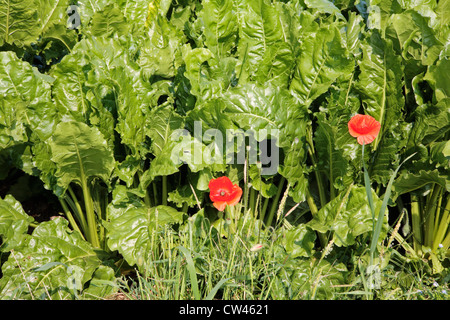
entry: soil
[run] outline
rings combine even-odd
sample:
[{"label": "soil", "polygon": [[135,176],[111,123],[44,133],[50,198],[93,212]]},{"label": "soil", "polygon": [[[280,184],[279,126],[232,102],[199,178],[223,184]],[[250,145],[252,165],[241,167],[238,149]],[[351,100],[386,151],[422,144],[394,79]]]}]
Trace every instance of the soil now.
[{"label": "soil", "polygon": [[23,172],[18,170],[10,173],[6,179],[0,182],[0,197],[3,198],[8,194],[12,195],[17,200],[20,202],[25,212],[34,218],[37,222],[48,221],[51,217],[60,215],[62,209],[56,196],[50,191],[44,188],[42,181],[37,177],[30,176]]}]

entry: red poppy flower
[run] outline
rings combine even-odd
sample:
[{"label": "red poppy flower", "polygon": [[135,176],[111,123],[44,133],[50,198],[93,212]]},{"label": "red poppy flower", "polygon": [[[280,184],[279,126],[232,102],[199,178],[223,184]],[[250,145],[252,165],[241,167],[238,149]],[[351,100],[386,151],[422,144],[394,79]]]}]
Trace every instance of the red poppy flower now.
[{"label": "red poppy flower", "polygon": [[348,127],[350,135],[357,138],[358,143],[362,145],[364,144],[368,144],[375,140],[380,130],[380,123],[370,115],[365,115],[357,114],[351,118],[351,119],[348,123]]},{"label": "red poppy flower", "polygon": [[242,195],[242,189],[237,184],[233,184],[229,178],[225,176],[215,179],[211,179],[209,183],[210,194],[210,198],[214,206],[220,211],[224,211],[226,205],[232,206],[238,203]]}]

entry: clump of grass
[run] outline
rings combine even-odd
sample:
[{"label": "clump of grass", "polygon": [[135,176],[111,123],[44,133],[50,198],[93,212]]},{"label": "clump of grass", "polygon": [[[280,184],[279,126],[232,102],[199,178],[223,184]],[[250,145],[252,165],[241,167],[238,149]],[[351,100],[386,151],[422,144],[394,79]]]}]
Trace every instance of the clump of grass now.
[{"label": "clump of grass", "polygon": [[[169,300],[214,299],[266,299],[270,298],[271,283],[275,275],[279,263],[275,261],[273,243],[255,244],[255,235],[247,235],[242,225],[239,232],[229,233],[227,237],[220,236],[207,219],[200,214],[189,219],[186,227],[176,231],[167,227],[159,231],[157,245],[145,268],[137,273],[136,277],[131,281],[131,285],[124,281],[122,291],[131,299]],[[249,218],[250,211],[243,218],[244,223]]]}]

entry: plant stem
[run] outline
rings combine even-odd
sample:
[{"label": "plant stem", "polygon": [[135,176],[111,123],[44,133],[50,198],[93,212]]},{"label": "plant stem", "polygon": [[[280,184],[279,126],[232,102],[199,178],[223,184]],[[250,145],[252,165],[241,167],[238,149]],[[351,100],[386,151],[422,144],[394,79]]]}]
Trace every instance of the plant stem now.
[{"label": "plant stem", "polygon": [[250,187],[250,201],[249,199],[251,211],[254,214],[256,210],[256,205],[255,201],[256,195],[256,190],[252,187]]},{"label": "plant stem", "polygon": [[446,206],[443,212],[442,218],[439,223],[439,227],[437,233],[435,234],[433,246],[433,251],[436,251],[440,243],[441,244],[445,247],[448,247],[450,239],[448,239],[450,234],[446,236],[446,232],[450,223],[450,196],[447,196],[447,201]]},{"label": "plant stem", "polygon": [[432,188],[432,192],[429,195],[427,199],[426,209],[425,216],[425,225],[424,229],[425,233],[425,237],[424,242],[425,246],[430,247],[433,245],[433,233],[435,225],[438,221],[435,221],[436,203],[441,190],[439,185],[435,184]]},{"label": "plant stem", "polygon": [[156,186],[154,182],[151,183],[152,187],[154,202],[155,207],[158,203],[157,194],[157,190]]},{"label": "plant stem", "polygon": [[82,184],[83,196],[85,204],[86,215],[88,227],[88,238],[92,245],[96,248],[100,248],[100,244],[97,231],[97,225],[93,202],[90,191],[89,187],[86,180],[82,178]]},{"label": "plant stem", "polygon": [[[316,217],[318,213],[318,210],[313,198],[308,189],[306,189],[306,199],[312,215],[314,217]],[[327,244],[327,241],[325,235],[319,232],[317,232],[322,249],[323,248],[325,248]]]},{"label": "plant stem", "polygon": [[[86,235],[87,235],[88,231],[88,227],[87,222],[82,209],[73,190],[69,184],[68,190],[71,198],[70,197],[71,202],[69,202],[69,205],[73,206],[73,209],[77,218],[78,218],[82,228]],[[66,199],[69,200],[69,198]]]},{"label": "plant stem", "polygon": [[413,245],[415,252],[417,252],[420,257],[422,253],[422,251],[421,246],[423,242],[422,228],[420,210],[419,204],[419,200],[417,195],[411,194],[411,219],[413,234]]},{"label": "plant stem", "polygon": [[163,176],[162,179],[162,204],[166,206],[167,206],[167,176]]},{"label": "plant stem", "polygon": [[261,221],[264,221],[265,214],[268,206],[269,200],[271,198],[265,198],[264,201],[260,214],[260,217]]},{"label": "plant stem", "polygon": [[[314,144],[311,130],[307,130],[307,141],[309,146],[308,151],[309,154],[313,165],[319,192],[319,195],[321,207],[325,206],[327,202],[326,198],[324,185],[321,174],[320,173],[317,166],[317,161],[314,149]],[[330,183],[332,184],[331,180]]]},{"label": "plant stem", "polygon": [[60,198],[59,197],[59,201],[63,209],[65,214],[71,225],[74,230],[79,232],[83,239],[85,239],[83,234],[79,228],[77,224],[64,199]]},{"label": "plant stem", "polygon": [[278,189],[276,194],[273,200],[270,210],[266,225],[269,226],[272,224],[272,221],[275,213],[278,206],[279,199],[281,195],[284,184],[284,183],[286,179],[282,176],[278,186]]}]

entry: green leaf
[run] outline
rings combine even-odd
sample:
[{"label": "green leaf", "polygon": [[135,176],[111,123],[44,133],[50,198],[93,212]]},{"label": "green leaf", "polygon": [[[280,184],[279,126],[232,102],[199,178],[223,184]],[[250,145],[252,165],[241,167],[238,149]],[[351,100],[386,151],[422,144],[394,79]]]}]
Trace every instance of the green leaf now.
[{"label": "green leaf", "polygon": [[0,199],[0,235],[2,240],[2,244],[0,247],[0,251],[6,252],[20,247],[25,239],[29,226],[34,220],[32,217],[25,213],[20,202],[15,199],[12,195],[6,195],[4,199]]},{"label": "green leaf", "polygon": [[192,190],[189,185],[182,185],[174,190],[174,191],[168,193],[168,201],[175,203],[177,207],[182,208],[185,203],[188,207],[195,207],[197,203],[195,196]]},{"label": "green leaf", "polygon": [[296,22],[295,13],[287,9],[280,4],[275,4],[265,1],[257,1],[239,0],[236,5],[239,28],[239,40],[237,48],[241,65],[238,72],[239,82],[242,84],[256,79],[262,85],[269,81],[280,86],[287,87],[294,63],[294,54],[297,45],[298,29],[294,21]]},{"label": "green leaf", "polygon": [[185,45],[182,49],[183,58],[186,64],[186,69],[183,75],[189,80],[191,87],[189,92],[198,98],[199,102],[208,100],[219,95],[233,85],[235,78],[235,69],[237,60],[231,57],[218,60],[219,59],[214,58],[213,53],[208,48],[197,48],[191,49],[189,45]]},{"label": "green leaf", "polygon": [[[333,238],[337,246],[349,246],[355,243],[356,237],[366,233],[371,232],[376,221],[373,220],[371,211],[369,207],[365,188],[353,185],[347,190],[343,191],[333,200],[320,209],[318,213],[307,225],[314,230],[324,233],[328,231],[333,231]],[[387,210],[385,211],[380,240],[384,238],[387,234],[388,222]],[[375,212],[379,212],[382,204],[382,202],[375,193],[372,191]]]},{"label": "green leaf", "polygon": [[145,266],[154,248],[151,246],[156,243],[157,239],[153,236],[158,229],[158,226],[170,225],[182,222],[184,214],[171,207],[163,206],[152,207],[128,205],[127,208],[110,206],[110,220],[105,223],[108,231],[108,245],[111,250],[118,250],[130,265],[136,265],[140,268]]},{"label": "green leaf", "polygon": [[393,37],[393,41],[398,41],[399,43],[402,55],[405,60],[412,59],[420,61],[420,65],[432,65],[438,57],[443,47],[443,45],[436,37],[434,30],[429,25],[429,20],[421,15],[417,12],[410,10],[401,13],[392,15],[391,20],[392,29],[395,33],[395,37]]},{"label": "green leaf", "polygon": [[26,240],[20,248],[14,250],[2,267],[3,276],[0,282],[0,296],[4,299],[72,299],[86,287],[97,269],[102,263],[93,247],[81,237],[79,233],[71,231],[68,227],[68,222],[63,218],[58,218],[50,221],[41,223]]},{"label": "green leaf", "polygon": [[361,70],[356,87],[361,97],[365,112],[373,117],[380,122],[381,126],[380,132],[373,144],[373,149],[376,150],[379,142],[388,131],[392,131],[399,122],[403,120],[402,109],[404,105],[404,98],[402,92],[403,81],[402,80],[403,69],[401,63],[401,57],[395,54],[391,41],[382,39],[378,32],[372,32],[366,43],[362,44],[363,57],[359,62],[359,66]]},{"label": "green leaf", "polygon": [[52,27],[52,25],[59,25],[67,26],[68,15],[67,14],[67,9],[69,6],[69,0],[36,0],[36,3],[38,11],[38,35],[42,34]]},{"label": "green leaf", "polygon": [[37,9],[34,5],[30,5],[30,3],[19,0],[2,0],[0,3],[1,10],[0,11],[0,47],[4,44],[15,44],[20,47],[25,46],[36,40],[37,32]]},{"label": "green leaf", "polygon": [[450,76],[448,72],[450,65],[450,61],[447,57],[439,60],[436,64],[429,67],[427,72],[424,77],[424,80],[428,81],[434,90],[434,101],[439,102],[444,99],[450,97]]},{"label": "green leaf", "polygon": [[406,144],[406,140],[409,133],[409,126],[405,123],[403,109],[405,102],[403,91],[404,82],[402,78],[403,73],[402,58],[395,53],[391,40],[382,38],[376,29],[362,44],[362,59],[358,61],[361,72],[356,82],[355,87],[361,98],[365,113],[370,115],[380,122],[381,128],[379,133],[374,142],[370,144],[371,150],[375,151],[370,163],[368,163],[371,179],[383,184],[387,183],[393,171],[400,161],[400,152]]},{"label": "green leaf", "polygon": [[242,129],[243,131],[252,130],[256,132],[260,130],[266,129],[269,135],[272,128],[280,131],[279,136],[272,132],[277,139],[277,145],[281,147],[290,147],[296,136],[299,140],[305,134],[306,122],[306,108],[298,106],[294,98],[284,89],[269,85],[265,87],[253,84],[249,84],[230,89],[220,97],[215,100],[211,100],[202,105],[198,105],[196,109],[191,112],[189,116],[193,120],[201,119],[210,128],[215,128],[221,130],[225,134],[227,129]]},{"label": "green leaf", "polygon": [[438,169],[426,171],[427,170],[421,170],[417,172],[409,172],[406,170],[402,171],[394,182],[393,184],[392,191],[395,199],[400,195],[408,193],[418,190],[423,187],[429,184],[438,184],[450,192],[450,184],[449,175],[441,173]]},{"label": "green leaf", "polygon": [[52,87],[52,91],[55,103],[59,111],[63,114],[70,113],[73,118],[80,121],[88,121],[89,103],[86,97],[87,88],[86,87],[87,72],[92,68],[89,64],[89,59],[80,52],[79,54],[75,51],[74,53],[63,58],[63,60],[51,71],[51,76],[55,78],[55,81]]},{"label": "green leaf", "polygon": [[305,3],[308,8],[314,9],[321,13],[334,14],[339,18],[341,19],[345,19],[344,17],[338,8],[337,8],[333,2],[326,0],[318,0],[320,1],[314,0],[315,1],[309,0],[305,0]]},{"label": "green leaf", "polygon": [[[229,139],[237,139],[237,151],[244,146],[243,134],[253,135],[252,141],[275,140],[271,148],[271,157],[263,160],[271,163],[264,163],[262,167],[267,169],[262,172],[263,175],[273,175],[278,171],[291,182],[293,188],[297,183],[304,187],[304,163],[306,152],[304,144],[307,124],[306,108],[298,105],[296,100],[292,97],[286,89],[270,86],[263,87],[253,84],[248,84],[229,89],[226,93],[216,99],[210,100],[203,104],[199,105],[189,113],[188,122],[201,120],[205,129],[215,129],[220,130],[224,137],[228,135]],[[232,157],[236,149],[230,150],[225,146],[227,162],[234,161]],[[250,154],[249,164],[255,164],[263,158],[257,158],[257,153]],[[283,149],[286,159],[281,164],[281,151],[277,147]],[[232,140],[233,146],[236,141]]]},{"label": "green leaf", "polygon": [[102,11],[108,4],[110,0],[99,0],[95,1],[85,0],[78,0],[77,3],[78,8],[79,6],[78,13],[79,13],[82,26],[82,28],[87,26],[91,20],[92,16],[96,12]]},{"label": "green leaf", "polygon": [[109,178],[114,167],[114,158],[112,152],[108,147],[106,141],[98,129],[90,127],[83,123],[71,121],[72,122],[62,122],[58,124],[52,137],[49,142],[52,156],[51,159],[56,165],[57,169],[55,175],[58,180],[58,185],[65,189],[72,182],[77,182],[82,186],[90,179],[96,177],[101,178],[107,185],[109,182]]},{"label": "green leaf", "polygon": [[410,148],[420,145],[427,145],[431,142],[441,140],[443,137],[445,140],[446,133],[450,131],[450,98],[446,98],[435,104],[425,104],[417,107],[414,113],[414,121],[409,138],[407,146]]},{"label": "green leaf", "polygon": [[217,58],[228,56],[231,50],[235,45],[237,34],[237,13],[234,7],[234,4],[232,0],[207,0],[202,3],[203,7],[198,14],[204,25],[205,45]]},{"label": "green leaf", "polygon": [[250,165],[249,168],[248,173],[251,183],[251,185],[254,189],[259,191],[263,197],[268,198],[270,198],[274,196],[277,192],[277,187],[274,183],[272,178],[270,178],[266,179],[265,177],[261,175],[261,169],[256,165]]},{"label": "green leaf", "polygon": [[314,141],[317,154],[318,166],[318,170],[324,173],[334,188],[340,191],[352,182],[353,178],[352,174],[353,168],[351,161],[352,159],[348,157],[344,149],[348,145],[354,143],[353,139],[346,134],[342,132],[343,126],[347,132],[346,125],[348,121],[343,117],[337,121],[329,120],[326,119],[324,113],[318,113],[316,114],[318,126],[315,132]]},{"label": "green leaf", "polygon": [[0,90],[0,95],[6,98],[0,102],[0,113],[2,116],[0,119],[0,146],[7,147],[10,143],[25,142],[28,140],[27,134],[25,128],[31,129],[42,140],[48,139],[54,129],[57,119],[56,111],[52,104],[51,97],[51,83],[48,82],[49,78],[41,74],[27,63],[19,59],[14,52],[0,52],[0,83],[2,83]]},{"label": "green leaf", "polygon": [[107,6],[102,10],[95,12],[92,17],[91,31],[92,35],[97,36],[103,36],[107,37],[116,34],[120,36],[128,33],[128,26],[125,18],[121,10],[115,5]]},{"label": "green leaf", "polygon": [[159,14],[152,23],[148,35],[144,40],[140,48],[140,53],[137,62],[141,66],[144,77],[149,78],[152,76],[158,76],[168,78],[175,76],[179,67],[182,65],[182,61],[181,57],[182,47],[186,40],[184,34],[179,30],[165,18]]},{"label": "green leaf", "polygon": [[[131,33],[137,35],[142,35],[145,31],[145,27],[148,10],[151,3],[147,0],[120,0],[115,2],[119,8],[122,8],[123,13],[126,18]],[[162,0],[160,7],[160,13],[163,15],[167,14],[168,6],[171,3],[166,0]],[[108,5],[110,4],[108,1]]]},{"label": "green leaf", "polygon": [[297,57],[295,70],[290,87],[292,94],[295,95],[302,104],[309,106],[317,97],[326,92],[339,76],[345,76],[351,74],[355,64],[345,47],[342,37],[336,24],[331,24],[322,27],[315,32],[308,33],[302,40],[302,49],[301,54]]},{"label": "green leaf", "polygon": [[151,141],[151,146],[150,150],[155,157],[151,160],[150,167],[147,173],[149,179],[144,186],[145,187],[157,176],[165,176],[177,172],[182,163],[176,159],[174,159],[174,154],[178,148],[184,149],[185,145],[179,145],[174,135],[175,135],[184,128],[184,119],[174,111],[173,107],[169,105],[166,106],[162,105],[152,110],[149,114],[146,126],[146,132]]},{"label": "green leaf", "polygon": [[314,246],[316,238],[316,233],[304,224],[300,224],[294,228],[286,231],[283,240],[286,252],[291,255],[292,258],[301,257],[310,257],[314,252]]}]

